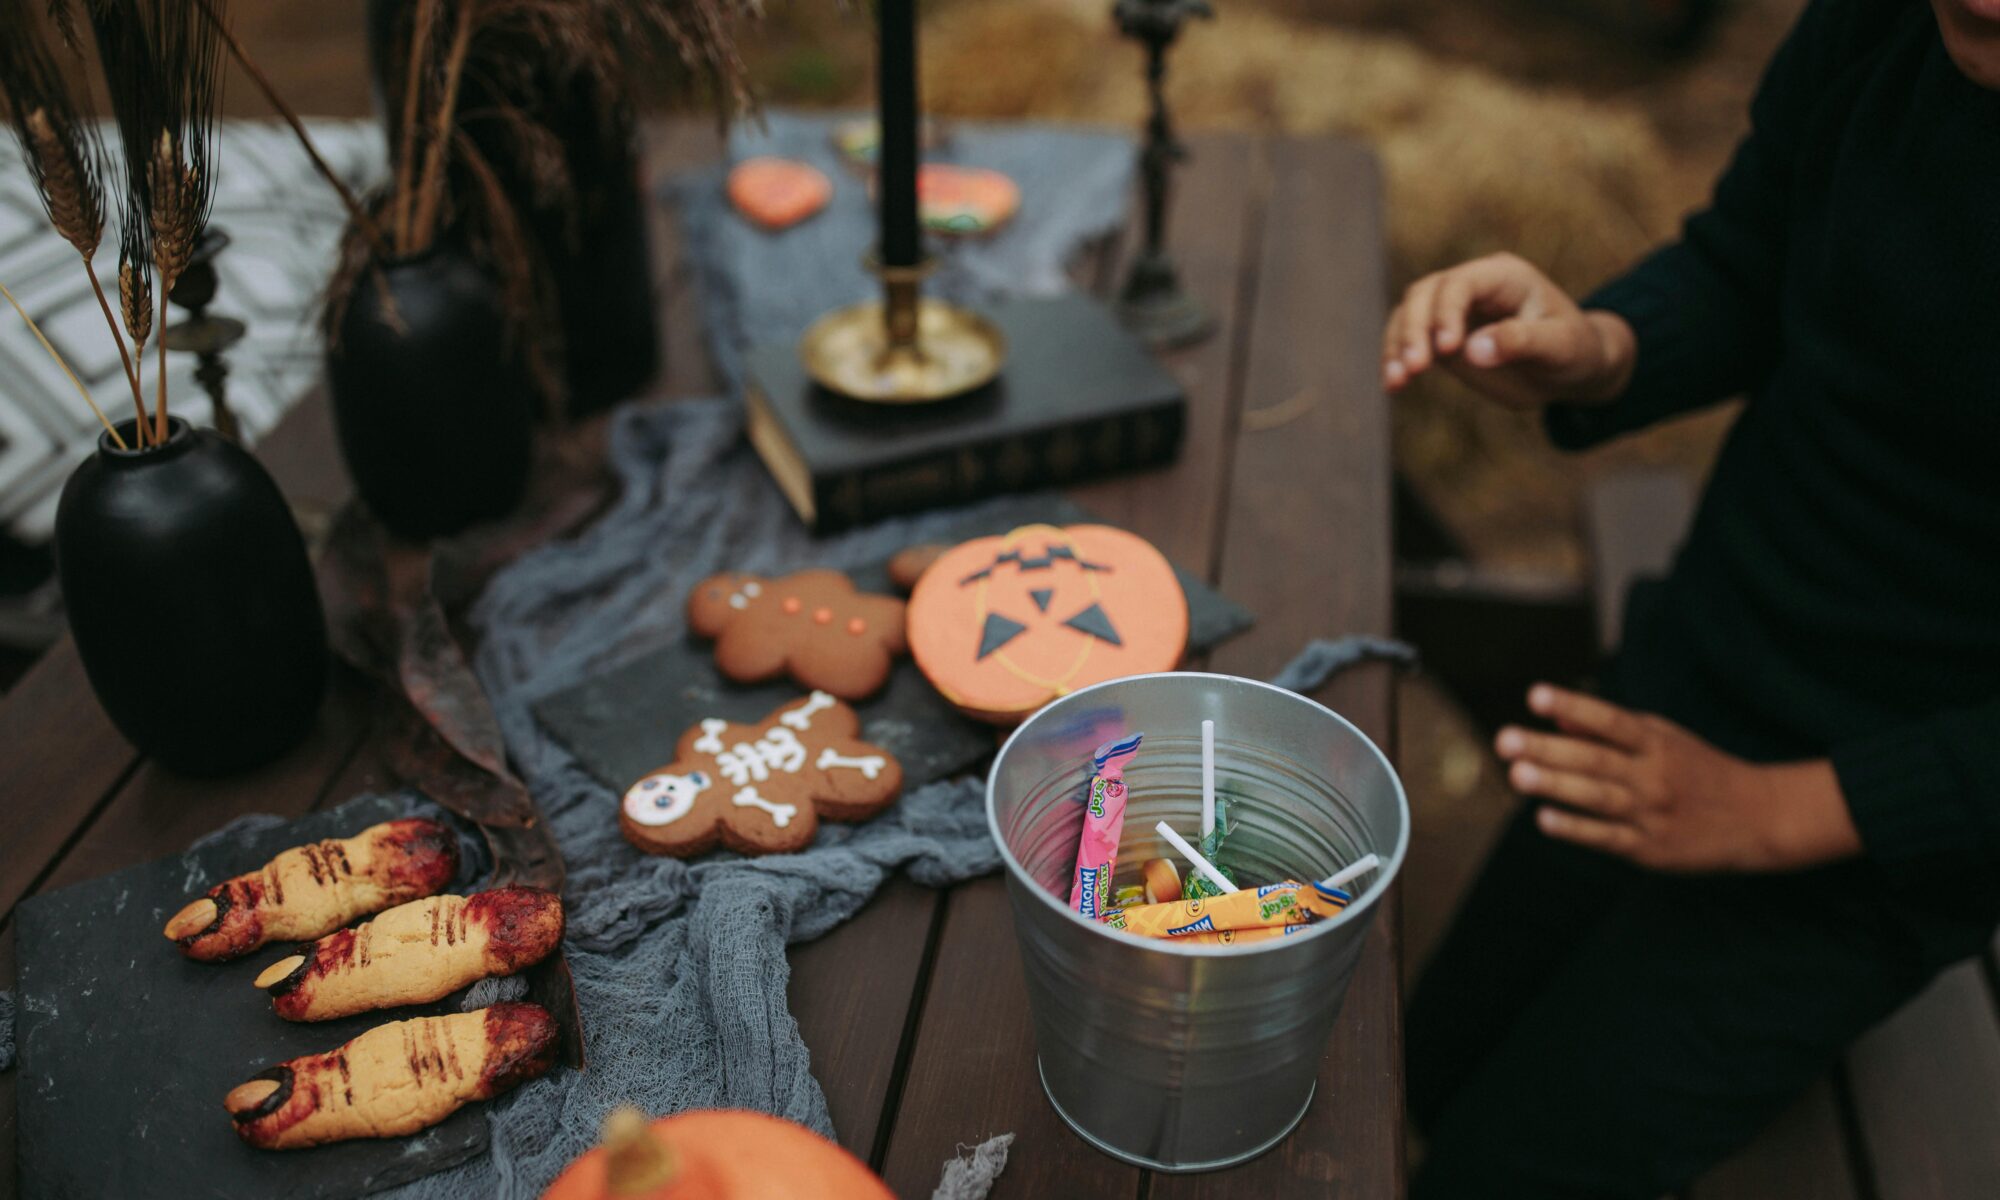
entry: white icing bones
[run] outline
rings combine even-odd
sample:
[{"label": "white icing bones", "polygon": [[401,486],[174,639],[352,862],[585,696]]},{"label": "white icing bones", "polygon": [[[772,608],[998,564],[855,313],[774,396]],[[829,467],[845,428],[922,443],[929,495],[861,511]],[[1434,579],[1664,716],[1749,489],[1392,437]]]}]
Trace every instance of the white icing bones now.
[{"label": "white icing bones", "polygon": [[[809,753],[795,732],[808,731],[815,715],[837,704],[832,695],[815,689],[804,703],[780,714],[755,742],[740,741],[729,747],[720,738],[729,722],[707,717],[698,724],[703,734],[689,745],[694,751],[713,756],[721,776],[739,789],[731,796],[734,806],[758,808],[768,814],[777,827],[786,828],[797,814],[797,806],[766,800],[753,785],[767,780],[775,773],[796,774],[805,766]],[[624,794],[623,811],[638,824],[654,827],[670,824],[688,815],[698,797],[712,782],[705,771],[684,772],[657,771],[642,778]],[[859,771],[867,780],[874,781],[887,765],[884,755],[845,756],[826,746],[812,765],[818,770],[845,769]],[[754,597],[755,583],[746,585],[744,590]]]},{"label": "white icing bones", "polygon": [[766,800],[752,787],[744,787],[734,794],[731,802],[740,807],[757,807],[768,813],[777,827],[782,828],[787,827],[797,811],[796,805],[777,803]]}]

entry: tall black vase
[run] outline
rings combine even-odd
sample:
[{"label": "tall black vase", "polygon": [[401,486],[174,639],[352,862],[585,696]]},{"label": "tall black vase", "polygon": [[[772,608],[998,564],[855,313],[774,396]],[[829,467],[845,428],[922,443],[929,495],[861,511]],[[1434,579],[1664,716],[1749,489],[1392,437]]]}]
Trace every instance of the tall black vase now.
[{"label": "tall black vase", "polygon": [[[467,74],[460,111],[490,109],[499,101],[521,109],[550,130],[562,145],[575,200],[571,208],[542,205],[502,121],[467,121],[466,132],[491,165],[546,262],[558,312],[569,414],[581,417],[636,394],[657,375],[660,364],[659,331],[633,117],[623,105],[608,114],[592,103],[581,83],[553,96],[547,72],[536,67],[537,47],[527,43],[518,48],[532,96],[497,80]],[[409,0],[368,0],[367,37],[371,73],[378,109],[384,113],[392,150],[397,139],[401,80],[388,77],[389,67],[403,56],[391,48],[408,35]],[[459,179],[458,187],[474,186],[470,179]]]},{"label": "tall black vase", "polygon": [[[303,540],[278,488],[256,460],[220,434],[173,419],[168,441],[154,448],[121,450],[104,434],[95,454],[72,473],[59,500],[54,550],[70,626],[91,686],[116,727],[143,753],[181,772],[213,776],[269,761],[298,742],[311,727],[326,685],[327,647],[322,611]],[[119,426],[127,445],[137,447],[133,421]]]},{"label": "tall black vase", "polygon": [[413,541],[450,535],[513,510],[525,491],[531,462],[535,393],[516,341],[509,338],[495,280],[463,253],[449,246],[387,264],[360,276],[327,354],[328,380],[337,433],[356,491],[386,528]]}]

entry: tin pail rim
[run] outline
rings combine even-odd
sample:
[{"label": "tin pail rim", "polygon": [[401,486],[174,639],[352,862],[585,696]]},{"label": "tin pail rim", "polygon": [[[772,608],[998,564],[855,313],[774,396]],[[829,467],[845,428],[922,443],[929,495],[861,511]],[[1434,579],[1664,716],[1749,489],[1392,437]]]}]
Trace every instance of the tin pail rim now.
[{"label": "tin pail rim", "polygon": [[[1259,680],[1214,672],[1174,671],[1125,676],[1073,691],[1036,711],[1011,733],[996,755],[987,777],[985,804],[987,825],[1008,872],[1035,900],[1071,922],[1124,947],[1193,958],[1238,957],[1281,952],[1310,943],[1368,914],[1398,876],[1409,846],[1411,816],[1401,776],[1376,743],[1348,719],[1306,695]],[[1047,714],[1098,692],[1143,680],[1161,679],[1217,680],[1278,693],[1295,702],[1315,708],[1357,738],[1392,785],[1399,821],[1395,845],[1387,852],[1373,850],[1383,860],[1372,883],[1336,916],[1317,921],[1303,933],[1281,939],[1257,941],[1246,945],[1190,945],[1167,938],[1139,937],[1121,933],[1078,913],[1031,876],[1013,852],[998,824],[994,793],[1001,766],[1024,731]]]}]

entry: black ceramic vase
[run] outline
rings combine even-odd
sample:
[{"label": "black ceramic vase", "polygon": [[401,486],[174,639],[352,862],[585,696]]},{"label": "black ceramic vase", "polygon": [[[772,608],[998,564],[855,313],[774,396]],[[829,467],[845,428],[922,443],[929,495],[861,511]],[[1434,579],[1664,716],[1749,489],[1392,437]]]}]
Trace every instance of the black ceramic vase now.
[{"label": "black ceramic vase", "polygon": [[509,338],[495,280],[459,250],[443,247],[379,267],[381,285],[366,271],[358,279],[327,355],[329,390],[341,448],[357,492],[382,525],[414,541],[445,536],[510,512],[525,492],[531,460],[535,393],[515,338]]},{"label": "black ceramic vase", "polygon": [[[142,753],[186,774],[213,775],[247,768],[275,757],[298,742],[312,726],[327,680],[327,644],[321,607],[303,540],[278,488],[256,459],[215,432],[173,419],[168,441],[154,448],[121,450],[104,434],[94,455],[72,473],[60,498],[53,548],[74,640],[94,691],[113,723]],[[119,426],[127,446],[137,446],[133,421]]]},{"label": "black ceramic vase", "polygon": [[[487,160],[526,225],[547,268],[558,316],[568,415],[575,417],[597,412],[638,393],[658,372],[661,352],[634,121],[627,106],[605,107],[593,102],[581,81],[565,87],[552,83],[534,44],[522,43],[515,53],[523,69],[508,81],[468,74],[459,108],[464,111],[490,110],[502,104],[523,110],[552,133],[563,148],[572,199],[563,205],[544,203],[505,121],[467,121],[466,133]],[[367,35],[372,83],[392,147],[399,134],[400,81],[388,77],[389,66],[404,57],[392,48],[408,35],[409,0],[368,0]],[[461,177],[454,187],[470,189],[475,181]]]}]

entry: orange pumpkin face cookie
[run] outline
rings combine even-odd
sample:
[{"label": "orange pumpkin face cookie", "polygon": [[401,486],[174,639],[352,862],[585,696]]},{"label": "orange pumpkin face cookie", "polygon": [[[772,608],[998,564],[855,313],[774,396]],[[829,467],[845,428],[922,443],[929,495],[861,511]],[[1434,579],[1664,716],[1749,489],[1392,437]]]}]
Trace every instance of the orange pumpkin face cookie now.
[{"label": "orange pumpkin face cookie", "polygon": [[920,578],[909,603],[908,634],[912,655],[927,678],[952,703],[971,717],[1011,725],[1058,696],[1110,679],[1174,669],[1184,653],[1188,634],[1188,604],[1170,563],[1144,539],[1110,526],[1032,526],[962,544],[942,555]]},{"label": "orange pumpkin face cookie", "polygon": [[688,597],[688,626],[697,635],[716,640],[715,661],[722,674],[735,682],[756,683],[787,675],[804,688],[824,691],[842,699],[859,700],[879,690],[888,679],[893,658],[906,651],[904,602],[898,598],[857,592],[850,578],[837,571],[817,568],[774,579],[745,574],[722,574],[702,581]]}]

